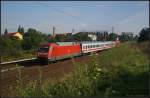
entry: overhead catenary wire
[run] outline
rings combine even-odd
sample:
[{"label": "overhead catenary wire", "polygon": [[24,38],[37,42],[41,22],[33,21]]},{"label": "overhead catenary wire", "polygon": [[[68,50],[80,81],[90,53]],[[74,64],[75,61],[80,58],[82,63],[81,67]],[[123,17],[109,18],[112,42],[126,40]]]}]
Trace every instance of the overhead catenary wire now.
[{"label": "overhead catenary wire", "polygon": [[[50,5],[44,3],[38,2],[34,3],[31,3],[26,5],[35,6],[43,6],[51,9],[55,11],[63,14],[67,16],[69,16],[83,23],[86,23],[88,25],[92,25],[98,27],[102,26],[106,26],[107,25],[101,25],[103,24],[99,25],[101,24],[96,24],[94,23],[81,18],[78,16],[73,15],[67,12],[54,7],[53,7]],[[108,27],[109,26],[107,26],[107,27]]]},{"label": "overhead catenary wire", "polygon": [[44,3],[38,2],[41,6],[49,7],[50,8],[60,13],[64,14],[73,18],[81,22],[87,23],[87,24],[95,26],[105,26],[103,25],[99,25],[92,22],[90,22],[77,16],[71,14],[59,9],[55,8]]},{"label": "overhead catenary wire", "polygon": [[53,5],[44,4],[46,3],[36,2],[38,3],[33,3],[27,4],[33,6],[33,5],[36,6],[43,6],[51,9],[55,11],[63,14],[67,16],[69,16],[77,20],[78,21],[82,22],[83,23],[87,23],[85,24],[101,27],[99,26],[103,26],[105,25],[96,24],[94,23],[81,18],[78,16],[73,15],[67,12],[54,7],[51,6]]}]

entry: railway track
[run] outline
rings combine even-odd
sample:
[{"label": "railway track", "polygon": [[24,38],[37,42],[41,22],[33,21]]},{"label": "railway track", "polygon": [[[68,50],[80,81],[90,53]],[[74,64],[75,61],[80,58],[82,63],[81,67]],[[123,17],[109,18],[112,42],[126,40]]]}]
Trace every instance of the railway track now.
[{"label": "railway track", "polygon": [[[19,66],[19,68],[31,66],[38,65],[42,65],[44,64],[39,64],[39,61],[38,63],[36,58],[31,58],[29,59],[25,59],[13,61],[6,62],[2,62],[0,65],[1,65],[1,72],[4,72],[13,70],[18,68]],[[68,59],[70,58],[65,58],[58,61],[63,61],[67,59]],[[50,61],[48,62],[53,63],[54,63],[56,62]],[[80,56],[75,56],[78,57]]]},{"label": "railway track", "polygon": [[0,64],[3,65],[16,63],[23,62],[32,61],[37,59],[35,58],[31,58],[29,59],[23,59],[14,61],[2,62]]},{"label": "railway track", "polygon": [[[66,60],[62,60],[55,63],[53,63],[46,65],[42,65],[42,66],[37,63],[38,64],[34,63],[36,64],[30,64],[34,62],[32,62],[24,64],[23,68],[21,68],[22,77],[26,77],[25,78],[24,82],[27,83],[29,82],[27,81],[38,79],[39,74],[38,69],[40,67],[42,71],[42,76],[44,80],[45,80],[51,77],[63,78],[64,74],[66,74],[72,70],[72,66],[73,66],[71,59],[64,59]],[[9,91],[8,87],[11,86],[15,86],[16,84],[17,77],[18,75],[18,71],[16,70],[10,70],[12,71],[7,71],[1,72],[1,86],[2,84],[1,88],[4,90],[2,90],[3,94],[3,96],[7,95]],[[84,55],[84,56],[74,58],[75,61],[78,62],[87,62],[89,61],[89,57],[88,55]]]},{"label": "railway track", "polygon": [[[35,63],[36,65],[37,61],[36,63],[36,58],[31,58],[29,59],[24,59],[13,61],[6,62],[2,62],[0,63],[1,71],[1,72],[5,72],[8,71],[13,70],[19,67],[24,67],[25,65]],[[15,66],[18,65],[20,66]]]}]

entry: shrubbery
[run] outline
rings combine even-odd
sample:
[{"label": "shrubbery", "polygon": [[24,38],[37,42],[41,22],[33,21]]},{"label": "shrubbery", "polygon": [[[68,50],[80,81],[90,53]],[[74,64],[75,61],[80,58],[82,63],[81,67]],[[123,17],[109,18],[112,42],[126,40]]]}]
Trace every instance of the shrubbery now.
[{"label": "shrubbery", "polygon": [[36,54],[37,49],[41,43],[42,44],[48,42],[48,36],[46,34],[42,34],[42,33],[32,28],[29,28],[27,32],[21,34],[23,34],[23,40],[18,40],[17,38],[5,35],[2,35],[1,40],[0,38],[1,52],[2,62],[14,60],[23,59],[28,58],[35,57],[35,52]]},{"label": "shrubbery", "polygon": [[[73,60],[74,66],[73,70],[71,73],[61,80],[54,79],[50,78],[50,79],[45,81],[41,80],[41,74],[39,74],[39,80],[34,80],[36,81],[29,82],[29,84],[21,86],[19,81],[18,83],[19,83],[16,90],[15,91],[16,95],[21,96],[27,97],[36,96],[89,96],[140,96],[148,96],[148,57],[135,45],[128,43],[124,44],[121,45],[121,46],[101,52],[99,55],[95,54],[91,54],[91,60],[89,64],[77,63]],[[40,69],[38,73],[41,73]]]}]

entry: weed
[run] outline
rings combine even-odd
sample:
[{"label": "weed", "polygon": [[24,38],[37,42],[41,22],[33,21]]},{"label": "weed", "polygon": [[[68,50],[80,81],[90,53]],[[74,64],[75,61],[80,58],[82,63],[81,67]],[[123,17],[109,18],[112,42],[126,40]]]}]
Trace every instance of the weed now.
[{"label": "weed", "polygon": [[[42,81],[42,72],[40,68],[39,69],[39,80],[30,82],[25,86],[23,88],[21,81],[19,81],[18,86],[19,90],[17,92],[18,96],[23,96],[27,97],[36,96],[44,96],[48,97],[59,96],[63,97],[68,96],[107,96],[105,97],[112,96],[143,96],[147,96],[148,94],[148,58],[145,53],[140,48],[139,50],[139,46],[136,46],[135,43],[124,43],[126,44],[122,44],[118,47],[113,48],[106,51],[101,52],[100,55],[95,54],[95,53],[91,54],[91,59],[90,63],[86,64],[87,63],[79,63],[75,62],[73,58],[72,59],[73,65],[74,63],[73,69],[69,76],[61,81],[59,81],[55,79],[49,79],[45,81]],[[18,70],[19,74],[19,80],[21,80],[21,72],[22,71]]]}]

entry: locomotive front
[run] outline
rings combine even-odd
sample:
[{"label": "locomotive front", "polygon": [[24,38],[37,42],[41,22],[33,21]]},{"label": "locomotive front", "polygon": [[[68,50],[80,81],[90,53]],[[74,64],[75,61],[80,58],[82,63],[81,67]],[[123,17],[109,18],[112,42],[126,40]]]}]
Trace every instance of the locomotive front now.
[{"label": "locomotive front", "polygon": [[43,45],[38,48],[37,57],[38,60],[48,60],[49,52],[50,46],[48,45]]}]

